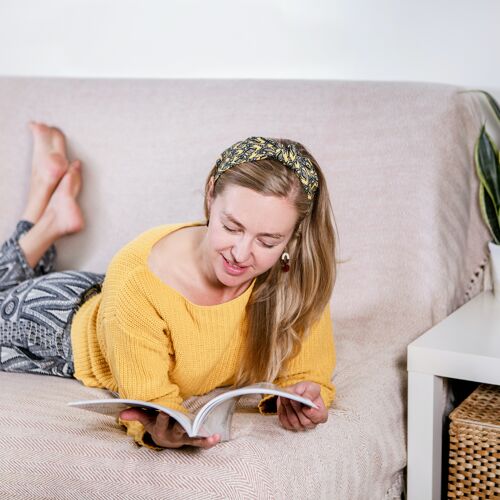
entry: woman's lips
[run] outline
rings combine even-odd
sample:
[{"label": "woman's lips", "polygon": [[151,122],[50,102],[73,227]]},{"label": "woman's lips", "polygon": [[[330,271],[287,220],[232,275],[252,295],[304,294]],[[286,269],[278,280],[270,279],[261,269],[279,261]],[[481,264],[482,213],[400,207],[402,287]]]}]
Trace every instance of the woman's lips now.
[{"label": "woman's lips", "polygon": [[240,266],[233,264],[231,264],[221,253],[223,260],[223,264],[224,268],[228,274],[235,276],[239,276],[245,272],[248,266]]}]

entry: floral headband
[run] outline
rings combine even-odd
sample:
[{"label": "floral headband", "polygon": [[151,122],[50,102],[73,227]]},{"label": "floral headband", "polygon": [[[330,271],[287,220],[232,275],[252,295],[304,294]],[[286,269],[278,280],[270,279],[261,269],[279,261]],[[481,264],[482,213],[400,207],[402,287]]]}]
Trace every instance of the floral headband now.
[{"label": "floral headband", "polygon": [[318,187],[318,175],[315,168],[310,159],[300,154],[294,144],[285,145],[274,139],[259,137],[250,137],[246,139],[238,142],[226,149],[220,156],[216,162],[216,172],[214,178],[216,182],[222,173],[234,166],[242,163],[255,161],[265,159],[276,159],[296,174],[309,200],[312,200]]}]

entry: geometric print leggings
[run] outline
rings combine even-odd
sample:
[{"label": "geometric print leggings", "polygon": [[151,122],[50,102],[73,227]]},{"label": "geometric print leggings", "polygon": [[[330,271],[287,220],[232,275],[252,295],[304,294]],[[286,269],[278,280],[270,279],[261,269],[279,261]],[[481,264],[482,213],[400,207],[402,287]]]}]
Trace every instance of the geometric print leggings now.
[{"label": "geometric print leggings", "polygon": [[19,221],[13,234],[0,248],[0,371],[25,372],[66,377],[73,377],[74,367],[70,333],[72,318],[80,306],[93,295],[100,292],[105,275],[87,272],[73,271],[52,272],[55,264],[56,248],[52,245],[34,268],[30,267],[18,242],[21,235],[28,231],[34,225],[28,221]]}]

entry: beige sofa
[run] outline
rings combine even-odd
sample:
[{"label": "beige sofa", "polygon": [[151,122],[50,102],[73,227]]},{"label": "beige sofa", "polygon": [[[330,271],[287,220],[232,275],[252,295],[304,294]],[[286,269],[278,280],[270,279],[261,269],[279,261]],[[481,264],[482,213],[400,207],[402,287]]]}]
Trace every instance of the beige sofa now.
[{"label": "beige sofa", "polygon": [[66,402],[103,395],[99,389],[86,388],[73,379],[0,372],[0,497],[22,499],[55,498],[282,499],[400,499],[406,462],[406,345],[480,290],[488,236],[477,213],[477,184],[470,154],[480,122],[476,99],[452,86],[431,84],[316,81],[202,80],[95,80],[1,78],[0,83],[0,152],[2,216],[0,220],[0,237],[8,236],[21,212],[28,187],[31,145],[27,121],[34,119],[58,125],[66,132],[71,156],[82,159],[85,183],[81,199],[87,220],[85,232],[59,242],[59,269],[73,268],[104,272],[113,253],[143,230],[159,224],[202,218],[203,180],[222,149],[249,135],[292,138],[307,145],[327,174],[339,236],[339,270],[331,305],[338,362],[333,379],[338,392],[326,423],[309,432],[296,433],[281,429],[275,417],[263,417],[252,410],[252,401],[245,401],[233,420],[233,440],[204,451],[190,449],[155,451],[137,446],[111,418],[67,407]]}]

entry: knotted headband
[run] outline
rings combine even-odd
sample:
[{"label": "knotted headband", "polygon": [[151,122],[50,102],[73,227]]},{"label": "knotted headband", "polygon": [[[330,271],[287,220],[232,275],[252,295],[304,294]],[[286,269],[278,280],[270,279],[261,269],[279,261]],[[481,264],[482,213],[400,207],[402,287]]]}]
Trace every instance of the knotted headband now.
[{"label": "knotted headband", "polygon": [[216,162],[216,172],[214,178],[215,182],[219,178],[221,174],[233,166],[243,163],[266,159],[276,159],[296,174],[309,200],[312,200],[318,187],[318,175],[315,168],[310,159],[300,154],[294,144],[285,145],[273,139],[261,137],[250,137],[246,139],[238,142],[226,149],[220,156]]}]

